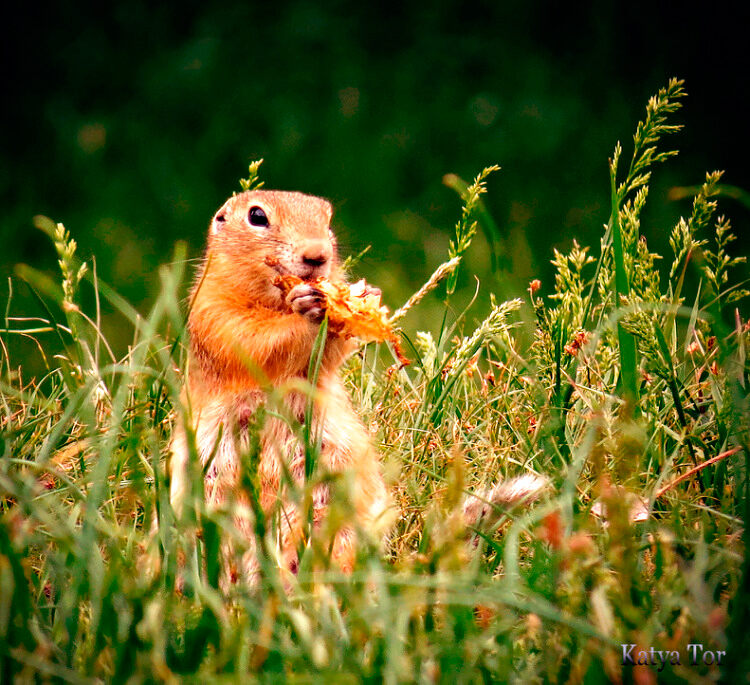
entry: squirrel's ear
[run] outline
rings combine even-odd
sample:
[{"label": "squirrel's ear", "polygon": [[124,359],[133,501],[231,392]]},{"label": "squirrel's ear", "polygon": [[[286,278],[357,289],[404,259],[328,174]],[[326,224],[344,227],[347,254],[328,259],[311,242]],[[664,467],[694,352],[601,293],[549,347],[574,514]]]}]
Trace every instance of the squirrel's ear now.
[{"label": "squirrel's ear", "polygon": [[217,212],[212,221],[210,230],[213,235],[221,231],[226,222],[226,217],[227,209],[225,205]]},{"label": "squirrel's ear", "polygon": [[220,214],[216,215],[213,220],[211,226],[211,232],[214,234],[218,233],[222,228],[226,220],[224,215],[220,213]]}]

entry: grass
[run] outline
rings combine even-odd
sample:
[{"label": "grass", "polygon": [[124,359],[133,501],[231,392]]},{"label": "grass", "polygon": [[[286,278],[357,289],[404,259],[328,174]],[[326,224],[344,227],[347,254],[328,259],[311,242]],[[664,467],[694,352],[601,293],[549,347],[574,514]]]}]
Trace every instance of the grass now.
[{"label": "grass", "polygon": [[[351,577],[335,572],[313,531],[301,553],[298,576],[283,575],[276,561],[274,513],[253,507],[262,581],[220,590],[222,542],[234,538],[231,507],[208,511],[202,502],[199,472],[185,510],[177,515],[169,505],[167,455],[171,424],[182,419],[180,391],[184,356],[184,249],[160,270],[161,293],[147,317],[141,316],[77,260],[75,243],[62,226],[39,219],[59,253],[62,287],[27,267],[18,269],[49,315],[39,322],[13,317],[10,300],[5,314],[0,390],[0,677],[1,681],[268,681],[503,682],[714,681],[741,682],[750,670],[745,628],[750,624],[750,578],[744,522],[748,515],[748,325],[735,304],[747,294],[736,276],[744,260],[730,255],[731,227],[715,210],[721,174],[710,174],[696,190],[693,211],[671,230],[671,267],[660,273],[660,257],[649,250],[640,225],[653,165],[674,155],[659,149],[684,92],[675,80],[649,102],[624,179],[619,176],[620,144],[610,163],[612,212],[598,251],[576,245],[566,254],[555,252],[556,281],[548,292],[535,280],[522,300],[497,303],[475,325],[468,310],[454,313],[452,293],[468,244],[487,215],[481,200],[489,167],[471,184],[450,180],[465,202],[448,260],[395,316],[400,323],[434,289],[446,299],[445,318],[432,329],[403,339],[412,364],[403,369],[385,346],[368,345],[350,360],[345,371],[348,388],[381,453],[395,502],[395,520],[384,551],[362,530],[358,563]],[[7,351],[18,336],[39,341],[40,355],[54,337],[65,351],[47,360],[47,375],[27,381]],[[550,482],[540,501],[516,507],[492,501],[495,483],[522,474],[540,474]],[[114,358],[99,322],[99,298],[107,298],[133,325],[133,339],[126,356]],[[621,644],[680,652],[682,665],[623,667]],[[316,437],[295,426],[306,448],[307,484],[291,492],[302,503],[322,477],[315,468]],[[727,651],[722,665],[689,665],[687,644]],[[335,479],[330,526],[348,519],[346,477]],[[248,502],[257,502],[252,445],[241,476]],[[79,301],[82,288],[95,292],[95,312],[84,311]]]}]

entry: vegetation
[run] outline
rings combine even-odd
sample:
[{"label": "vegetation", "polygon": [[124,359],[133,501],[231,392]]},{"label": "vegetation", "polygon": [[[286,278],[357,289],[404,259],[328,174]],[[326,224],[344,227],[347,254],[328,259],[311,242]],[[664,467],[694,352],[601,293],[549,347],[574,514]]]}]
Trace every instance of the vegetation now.
[{"label": "vegetation", "polygon": [[[3,334],[0,487],[0,679],[71,681],[261,680],[506,681],[710,680],[745,681],[750,655],[742,632],[748,623],[750,581],[744,523],[748,516],[748,364],[750,325],[735,307],[747,293],[734,276],[743,259],[731,256],[730,221],[717,215],[718,173],[709,173],[694,198],[692,213],[673,228],[664,274],[639,225],[654,165],[674,155],[661,147],[684,91],[674,80],[649,102],[627,165],[619,143],[610,162],[611,212],[598,251],[576,244],[569,253],[554,252],[555,282],[546,297],[540,281],[530,282],[527,298],[534,325],[520,326],[521,299],[495,303],[475,326],[469,310],[454,312],[451,292],[478,223],[488,216],[481,200],[490,167],[469,184],[450,179],[465,203],[447,261],[393,318],[406,321],[423,296],[444,287],[445,315],[432,329],[404,339],[412,364],[402,368],[386,348],[369,344],[350,360],[346,372],[348,387],[381,452],[394,496],[395,517],[385,550],[363,530],[358,565],[350,577],[336,572],[310,529],[296,577],[282,572],[275,560],[274,519],[254,507],[263,578],[257,586],[222,583],[221,543],[235,538],[230,507],[207,511],[197,477],[192,498],[178,519],[169,505],[167,456],[171,424],[181,419],[180,391],[185,339],[180,285],[187,279],[183,245],[160,271],[161,293],[148,316],[143,317],[76,258],[76,245],[62,225],[39,219],[58,251],[63,287],[27,268],[20,272],[39,294],[48,317],[37,321],[13,317],[9,300]],[[37,340],[41,357],[52,335],[66,352],[46,360],[47,375],[30,381],[7,354],[7,341],[17,335]],[[112,304],[132,324],[133,338],[126,357],[116,359],[99,326],[100,297]],[[527,473],[544,476],[549,483],[540,500],[515,507],[500,502],[498,482]],[[621,644],[680,652],[682,665],[623,667]],[[346,477],[335,480],[330,526],[348,517]],[[721,665],[689,664],[688,643],[726,652]],[[241,487],[254,502],[253,448],[246,456]],[[284,486],[302,502],[325,474],[314,469],[305,487]],[[315,440],[301,426],[294,426],[315,465]],[[93,313],[80,305],[82,289],[95,292]]]}]

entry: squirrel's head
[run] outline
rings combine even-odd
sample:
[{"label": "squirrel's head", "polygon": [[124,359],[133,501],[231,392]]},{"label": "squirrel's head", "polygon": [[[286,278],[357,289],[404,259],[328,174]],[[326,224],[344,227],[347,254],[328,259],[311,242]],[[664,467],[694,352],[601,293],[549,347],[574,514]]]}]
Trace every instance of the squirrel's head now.
[{"label": "squirrel's head", "polygon": [[324,199],[296,192],[255,190],[241,193],[230,198],[213,217],[209,231],[208,256],[216,268],[235,280],[235,284],[240,288],[243,281],[256,292],[271,284],[276,275],[292,274],[306,280],[330,277],[333,270],[339,268],[335,237],[330,227],[333,210],[331,204]]}]

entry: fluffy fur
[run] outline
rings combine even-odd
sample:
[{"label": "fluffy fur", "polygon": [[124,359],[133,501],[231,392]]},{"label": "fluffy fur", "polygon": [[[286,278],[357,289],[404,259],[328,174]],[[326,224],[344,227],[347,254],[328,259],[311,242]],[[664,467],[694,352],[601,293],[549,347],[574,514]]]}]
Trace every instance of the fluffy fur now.
[{"label": "fluffy fur", "polygon": [[[288,414],[303,422],[307,396],[293,387],[295,381],[306,379],[312,348],[325,307],[323,295],[307,282],[295,287],[284,298],[272,282],[278,274],[293,274],[307,281],[321,276],[333,281],[343,280],[330,223],[332,206],[323,199],[292,192],[250,191],[231,197],[215,215],[210,226],[206,254],[192,292],[189,319],[190,357],[184,401],[189,410],[188,424],[194,429],[199,458],[205,470],[204,491],[208,505],[218,506],[236,497],[242,451],[248,446],[247,426],[267,399],[263,387],[281,388]],[[323,437],[318,468],[333,473],[350,472],[357,527],[375,531],[389,504],[376,453],[364,427],[353,410],[337,371],[351,349],[349,342],[331,333],[326,342],[313,409],[312,429]],[[272,416],[263,425],[258,473],[261,505],[266,512],[281,507],[279,538],[282,556],[291,570],[296,569],[296,546],[301,528],[300,513],[288,502],[279,500],[284,467],[300,482],[304,477],[304,452],[286,422]],[[187,435],[178,423],[172,443],[171,498],[178,515],[189,488]],[[333,560],[345,571],[351,570],[355,555],[355,525],[341,528],[331,542]],[[236,515],[237,526],[252,550],[243,556],[243,575],[251,580],[257,572],[251,521],[247,516]],[[319,525],[325,518],[329,495],[327,486],[320,485],[313,495],[314,522]],[[254,226],[248,214],[253,207],[262,208],[269,226]]]}]

